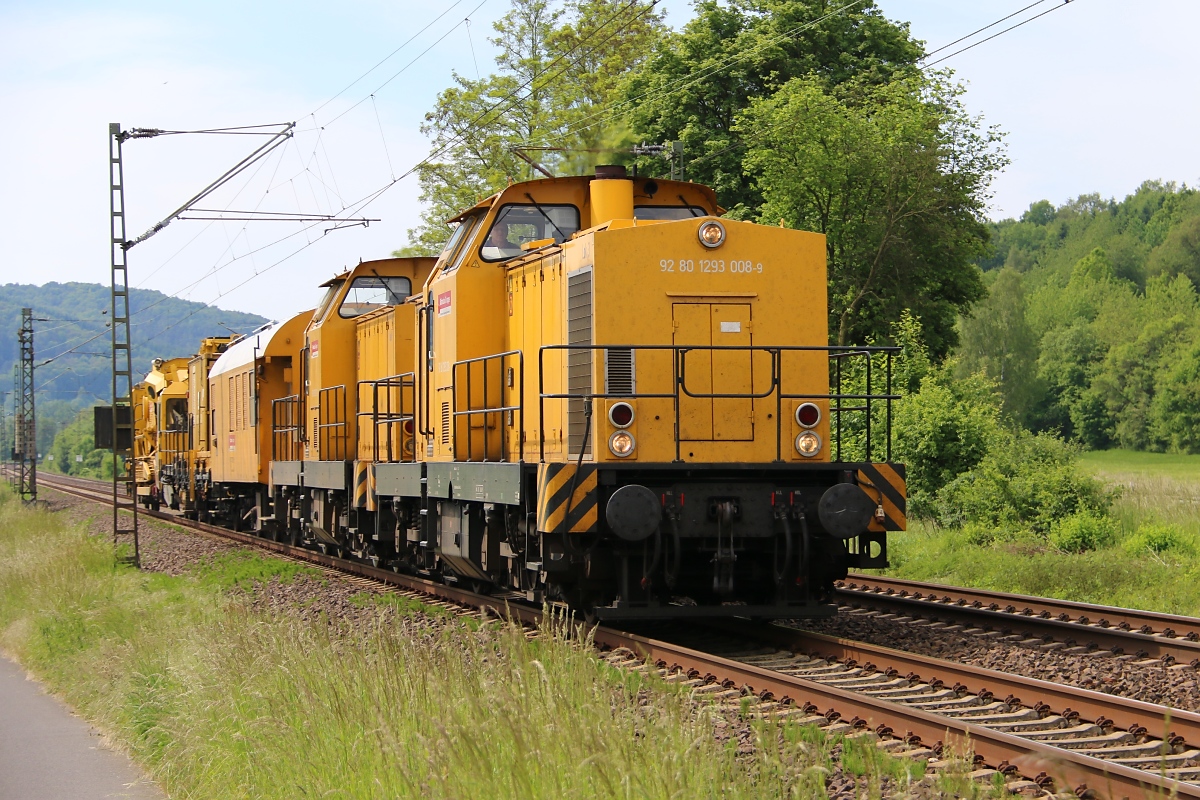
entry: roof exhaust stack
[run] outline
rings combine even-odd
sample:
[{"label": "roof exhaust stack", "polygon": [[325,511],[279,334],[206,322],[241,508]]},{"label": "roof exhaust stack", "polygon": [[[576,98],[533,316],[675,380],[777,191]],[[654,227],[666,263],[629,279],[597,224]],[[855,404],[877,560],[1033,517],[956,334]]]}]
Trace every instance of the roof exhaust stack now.
[{"label": "roof exhaust stack", "polygon": [[595,177],[590,183],[590,227],[604,224],[616,219],[634,219],[633,198],[633,181],[627,177],[626,167],[620,165],[597,165]]}]

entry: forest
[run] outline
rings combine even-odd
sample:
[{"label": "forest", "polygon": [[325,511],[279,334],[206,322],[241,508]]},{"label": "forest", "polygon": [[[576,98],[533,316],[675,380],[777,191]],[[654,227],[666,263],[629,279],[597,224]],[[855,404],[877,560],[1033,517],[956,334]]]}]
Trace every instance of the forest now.
[{"label": "forest", "polygon": [[957,370],[961,374],[982,371],[998,383],[1007,415],[1036,430],[1056,431],[1090,449],[1112,448],[1193,453],[1200,452],[1200,306],[1195,288],[1200,281],[1200,195],[1193,188],[1149,180],[1120,202],[1088,193],[1057,207],[1045,200],[1034,202],[1019,220],[1009,219],[990,225],[990,255],[980,262],[990,291],[961,322],[962,342]]}]

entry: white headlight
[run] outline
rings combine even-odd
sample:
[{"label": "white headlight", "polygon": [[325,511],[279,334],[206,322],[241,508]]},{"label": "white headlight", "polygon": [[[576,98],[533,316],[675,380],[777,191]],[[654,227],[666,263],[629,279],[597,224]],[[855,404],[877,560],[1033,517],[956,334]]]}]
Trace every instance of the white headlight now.
[{"label": "white headlight", "polygon": [[820,436],[816,433],[812,431],[804,431],[798,435],[795,441],[795,448],[800,455],[807,458],[812,458],[819,454],[822,444]]},{"label": "white headlight", "polygon": [[608,442],[609,448],[613,455],[622,458],[627,457],[632,454],[636,446],[636,442],[632,434],[625,430],[618,430],[611,435]]},{"label": "white headlight", "polygon": [[715,220],[709,220],[702,223],[698,229],[698,238],[703,245],[708,248],[715,248],[721,245],[724,241],[726,236],[726,232],[722,224]]}]

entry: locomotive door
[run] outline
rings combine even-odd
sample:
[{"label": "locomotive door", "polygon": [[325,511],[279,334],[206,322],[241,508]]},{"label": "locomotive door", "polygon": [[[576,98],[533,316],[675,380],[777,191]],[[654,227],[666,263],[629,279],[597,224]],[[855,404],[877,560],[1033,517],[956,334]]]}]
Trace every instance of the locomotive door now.
[{"label": "locomotive door", "polygon": [[[678,303],[673,305],[674,345],[704,348],[731,346],[748,347],[752,344],[751,329],[751,308],[749,304],[699,303]],[[681,390],[679,394],[680,438],[685,441],[748,441],[753,439],[753,400],[749,397],[721,398],[690,396]],[[728,351],[716,349],[694,349],[680,355],[685,389],[693,395],[729,394],[748,395],[753,391],[751,351]]]}]

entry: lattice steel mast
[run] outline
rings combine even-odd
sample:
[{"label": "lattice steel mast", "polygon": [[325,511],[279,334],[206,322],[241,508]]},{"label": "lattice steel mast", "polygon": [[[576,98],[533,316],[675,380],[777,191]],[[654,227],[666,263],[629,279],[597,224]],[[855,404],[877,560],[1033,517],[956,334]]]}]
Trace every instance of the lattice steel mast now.
[{"label": "lattice steel mast", "polygon": [[18,494],[24,502],[35,503],[37,499],[36,473],[38,457],[35,420],[33,319],[31,308],[23,308],[21,328],[18,335],[20,347],[18,408],[16,422],[18,458]]},{"label": "lattice steel mast", "polygon": [[[113,519],[112,529],[114,546],[129,540],[133,552],[126,558],[136,566],[140,566],[136,481],[136,465],[133,455],[133,412],[132,401],[133,377],[131,359],[130,313],[127,250],[131,246],[126,237],[122,147],[125,136],[119,123],[109,123],[110,165],[111,265],[112,405],[112,449],[113,481],[112,485]],[[127,486],[126,499],[122,498],[120,488],[123,483]]]}]

